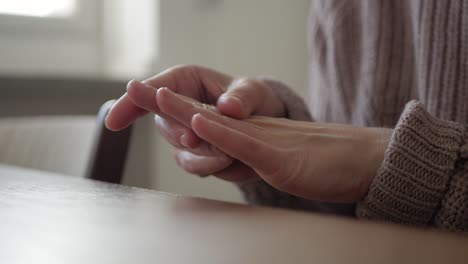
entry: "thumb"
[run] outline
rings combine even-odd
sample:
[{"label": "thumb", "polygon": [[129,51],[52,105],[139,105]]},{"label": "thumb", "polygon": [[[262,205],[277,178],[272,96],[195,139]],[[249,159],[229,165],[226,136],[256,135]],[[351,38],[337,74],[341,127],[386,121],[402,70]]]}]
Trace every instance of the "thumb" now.
[{"label": "thumb", "polygon": [[218,98],[217,105],[218,110],[225,115],[238,119],[245,119],[255,114],[275,117],[284,115],[284,107],[280,100],[276,96],[271,89],[266,84],[259,80],[246,78],[241,78],[233,81],[225,93]]}]

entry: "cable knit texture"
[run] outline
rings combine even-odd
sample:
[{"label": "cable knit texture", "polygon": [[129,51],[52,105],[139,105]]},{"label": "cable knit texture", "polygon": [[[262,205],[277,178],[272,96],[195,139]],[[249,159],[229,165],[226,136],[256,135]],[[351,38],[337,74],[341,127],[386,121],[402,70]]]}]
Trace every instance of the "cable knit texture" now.
[{"label": "cable knit texture", "polygon": [[463,169],[465,162],[461,150],[465,143],[465,127],[457,123],[436,119],[426,112],[421,104],[413,101],[407,105],[394,131],[382,165],[374,180],[367,196],[357,207],[357,216],[361,218],[390,221],[399,223],[423,226],[432,225],[439,228],[464,231],[468,226],[468,208],[467,193],[468,174],[463,175]]},{"label": "cable knit texture", "polygon": [[[385,159],[366,197],[357,207],[356,213],[359,218],[393,222],[463,232],[468,230],[468,149],[466,128],[468,118],[468,0],[441,1],[437,0],[311,0],[309,41],[310,57],[309,109],[314,120],[320,122],[343,123],[361,126],[395,128]],[[258,204],[313,210],[322,210],[313,204],[309,207],[309,202],[280,193],[262,182],[241,187],[246,193],[247,198]],[[303,120],[304,114],[297,117],[295,113],[307,112],[303,103],[291,95],[292,91],[283,84],[268,82],[288,109],[289,118]]]}]

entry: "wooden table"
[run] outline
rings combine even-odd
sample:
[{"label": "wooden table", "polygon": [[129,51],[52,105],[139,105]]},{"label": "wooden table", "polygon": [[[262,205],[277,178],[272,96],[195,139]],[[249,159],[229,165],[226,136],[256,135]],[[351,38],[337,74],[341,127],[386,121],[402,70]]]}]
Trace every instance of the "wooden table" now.
[{"label": "wooden table", "polygon": [[146,263],[356,263],[468,263],[468,240],[459,236],[356,221],[316,215],[240,205],[185,197],[171,194],[22,169],[0,165],[0,263]]}]

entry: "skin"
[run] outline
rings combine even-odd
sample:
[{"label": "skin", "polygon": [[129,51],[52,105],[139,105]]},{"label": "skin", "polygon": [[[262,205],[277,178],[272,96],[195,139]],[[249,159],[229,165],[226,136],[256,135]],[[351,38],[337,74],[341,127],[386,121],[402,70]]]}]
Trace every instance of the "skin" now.
[{"label": "skin", "polygon": [[[192,173],[202,175],[213,174],[222,179],[239,182],[255,179],[263,179],[277,189],[308,199],[332,202],[355,202],[361,200],[368,191],[373,178],[383,160],[384,152],[390,138],[391,130],[380,128],[364,128],[345,125],[294,121],[282,118],[285,111],[281,103],[267,86],[259,81],[242,78],[235,78],[204,68],[189,68],[195,66],[182,66],[162,73],[142,83],[131,81],[127,88],[127,93],[120,98],[109,114],[106,122],[109,129],[118,130],[124,128],[146,113],[153,112],[157,116],[155,120],[162,134],[175,148],[175,159],[181,167]],[[153,87],[168,87],[158,89]]]},{"label": "skin", "polygon": [[248,78],[232,76],[203,67],[191,65],[180,65],[169,69],[141,82],[131,80],[127,86],[127,92],[116,102],[106,118],[106,126],[110,129],[115,131],[120,130],[130,125],[137,119],[149,113],[155,113],[155,123],[161,134],[174,148],[174,157],[179,166],[188,172],[202,176],[213,175],[222,179],[234,182],[241,182],[258,177],[252,169],[241,162],[230,157],[213,146],[201,140],[187,124],[182,124],[174,118],[167,115],[160,110],[156,96],[156,88],[166,87],[177,93],[207,105],[212,110],[237,119],[244,119],[254,115],[259,115],[275,117],[284,117],[285,108],[269,87],[260,80]]}]

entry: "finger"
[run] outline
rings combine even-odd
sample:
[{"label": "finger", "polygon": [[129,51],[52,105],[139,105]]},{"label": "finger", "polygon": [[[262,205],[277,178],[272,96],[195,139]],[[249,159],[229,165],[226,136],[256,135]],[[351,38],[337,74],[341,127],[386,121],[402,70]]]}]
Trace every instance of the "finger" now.
[{"label": "finger", "polygon": [[127,127],[140,117],[148,113],[147,111],[135,105],[129,98],[127,94],[124,94],[112,107],[106,117],[105,122],[106,127],[111,130],[116,131],[121,130]]},{"label": "finger", "polygon": [[255,178],[258,178],[258,174],[252,169],[238,160],[234,160],[232,164],[228,167],[220,171],[213,173],[214,176],[220,179],[227,181],[238,183],[244,182]]},{"label": "finger", "polygon": [[[248,135],[241,132],[216,121],[210,120],[200,114],[195,114],[192,120],[192,128],[199,137],[220,149],[220,150],[234,158],[239,160],[251,167],[260,174],[273,175],[278,171],[278,167],[281,163],[276,151],[270,146],[258,139],[259,137],[255,131]],[[237,127],[243,125],[247,126],[247,123],[242,123],[242,121],[233,120],[232,124],[237,121]]]},{"label": "finger", "polygon": [[178,122],[170,118],[165,118],[159,115],[155,115],[155,123],[159,130],[161,134],[169,143],[175,147],[180,148],[188,148],[192,149],[198,147],[200,143],[199,137],[190,129],[182,125]]},{"label": "finger", "polygon": [[159,129],[162,136],[167,139],[170,144],[177,148],[183,149],[186,148],[191,152],[197,155],[204,156],[226,158],[228,156],[215,147],[201,140],[192,130],[180,125],[180,123],[171,119],[168,120],[159,116],[160,115],[155,115],[155,121],[156,125]]},{"label": "finger", "polygon": [[171,68],[143,82],[149,85],[142,85],[141,83],[134,81],[130,81],[127,86],[128,93],[126,93],[116,102],[106,118],[106,126],[112,130],[120,130],[127,127],[149,111],[155,113],[159,112],[154,98],[154,87],[158,88],[163,86],[170,87],[175,90],[178,88],[176,83],[177,75],[183,75],[184,71],[181,69],[176,70]]},{"label": "finger", "polygon": [[158,104],[162,112],[180,122],[185,126],[190,128],[193,116],[198,113],[203,113],[204,116],[208,116],[218,122],[231,127],[247,134],[253,133],[253,127],[238,124],[235,120],[221,115],[217,113],[217,109],[213,106],[208,105],[198,102],[179,94],[174,93],[168,89],[164,88],[158,89],[157,96]]},{"label": "finger", "polygon": [[207,103],[214,104],[220,95],[225,91],[225,87],[227,87],[232,80],[231,76],[222,73],[202,66],[186,65],[182,65],[178,66],[172,67],[142,82],[154,88],[167,87],[174,92],[188,97],[198,101],[202,101]]},{"label": "finger", "polygon": [[282,103],[271,91],[269,87],[261,81],[253,79],[242,78],[235,81],[230,85],[225,93],[218,98],[217,105],[218,109],[225,115],[238,119],[245,119],[252,115],[262,115],[275,117],[284,115],[284,108]]},{"label": "finger", "polygon": [[200,112],[217,112],[217,110],[214,106],[210,106],[191,99],[182,95],[177,94],[166,88],[158,89],[156,98],[158,106],[159,106],[162,112],[168,116],[173,118],[178,121],[186,127],[190,128],[191,124],[191,120],[193,115]]},{"label": "finger", "polygon": [[194,154],[202,156],[213,157],[230,157],[224,153],[217,148],[208,143],[204,141],[201,141],[199,145],[194,148],[186,149],[189,151]]},{"label": "finger", "polygon": [[226,156],[218,157],[220,156],[205,156],[197,155],[187,150],[175,149],[174,157],[178,165],[188,172],[194,174],[202,176],[207,176],[216,172],[224,169],[230,165],[233,160]]},{"label": "finger", "polygon": [[[164,87],[168,87],[174,91],[199,101],[203,99],[209,102],[215,103],[217,99],[224,91],[223,87],[227,86],[232,79],[230,76],[215,71],[207,68],[197,66],[185,65],[170,68],[142,82],[145,84],[155,88]],[[127,127],[140,117],[146,114],[150,109],[157,110],[157,105],[152,105],[155,103],[148,100],[154,100],[154,95],[146,98],[139,95],[131,98],[137,99],[139,103],[135,104],[126,93],[115,103],[113,109],[108,114],[106,118],[106,126],[112,130],[120,130]],[[151,89],[147,90],[140,89],[131,92],[140,92],[149,93]],[[156,110],[151,112],[157,113]],[[200,97],[204,94],[204,98]],[[132,90],[133,86],[129,88]],[[141,105],[145,107],[137,106]]]},{"label": "finger", "polygon": [[127,94],[131,101],[137,106],[147,111],[155,113],[155,122],[161,133],[174,147],[181,147],[194,148],[199,144],[200,140],[192,131],[179,124],[171,118],[166,116],[160,112],[155,99],[157,89],[132,79],[127,86]]},{"label": "finger", "polygon": [[155,99],[157,89],[151,86],[147,85],[135,80],[131,80],[127,85],[127,94],[130,99],[135,105],[148,111],[157,114],[160,112]]},{"label": "finger", "polygon": [[171,119],[161,112],[157,104],[156,97],[157,89],[141,82],[135,80],[131,80],[127,86],[127,92],[128,96],[133,103],[139,107],[144,109],[150,112],[152,112],[167,120]]}]

